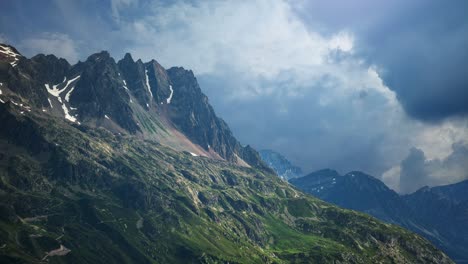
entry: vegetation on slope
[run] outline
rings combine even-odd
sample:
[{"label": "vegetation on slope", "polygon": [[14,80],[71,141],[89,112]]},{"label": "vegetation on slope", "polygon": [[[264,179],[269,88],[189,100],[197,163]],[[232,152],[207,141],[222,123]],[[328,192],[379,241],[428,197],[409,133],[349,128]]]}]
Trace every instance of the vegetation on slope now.
[{"label": "vegetation on slope", "polygon": [[[300,192],[267,171],[237,166],[227,162],[200,157],[193,157],[190,153],[178,152],[152,141],[111,133],[103,129],[92,129],[85,126],[71,125],[42,113],[30,112],[22,114],[10,103],[0,104],[0,237],[0,263],[42,262],[57,263],[285,263],[293,262],[390,263],[452,263],[449,259],[424,239],[400,228],[382,223],[365,215],[333,206]],[[58,255],[50,253],[62,246],[71,251]]]}]

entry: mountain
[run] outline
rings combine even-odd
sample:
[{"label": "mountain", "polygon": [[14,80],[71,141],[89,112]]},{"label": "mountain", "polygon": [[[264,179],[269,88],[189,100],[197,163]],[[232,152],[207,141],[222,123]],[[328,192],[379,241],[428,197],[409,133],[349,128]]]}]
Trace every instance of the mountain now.
[{"label": "mountain", "polygon": [[39,55],[29,59],[22,56],[13,47],[2,45],[0,51],[0,156],[0,263],[297,263],[366,263],[383,262],[406,263],[454,263],[424,238],[396,226],[385,224],[367,215],[336,207],[298,191],[280,179],[261,161],[258,153],[250,146],[242,147],[222,120],[217,117],[200,89],[192,72],[181,68],[165,69],[154,61],[146,63],[132,60],[130,53],[117,63],[106,51],[91,55],[86,61],[73,65],[52,55]]},{"label": "mountain", "polygon": [[458,183],[444,186],[432,187],[425,187],[411,194],[402,196],[406,205],[411,208],[413,222],[417,225],[412,229],[427,237],[451,256],[459,263],[468,263],[468,231],[466,227],[468,223],[468,179]]},{"label": "mountain", "polygon": [[30,106],[40,108],[58,117],[62,117],[73,123],[96,127],[104,127],[112,132],[127,133],[149,139],[155,139],[179,150],[184,150],[199,155],[236,162],[245,166],[250,166],[246,159],[255,166],[266,167],[258,156],[251,155],[249,147],[244,147],[235,139],[226,123],[216,116],[206,97],[201,91],[192,72],[179,67],[166,70],[154,60],[144,64],[141,60],[134,62],[130,54],[126,54],[122,60],[116,63],[109,53],[105,51],[91,55],[85,62],[79,62],[75,65],[70,65],[63,59],[59,59],[52,55],[38,55],[30,59],[23,58],[13,47],[3,45],[1,50],[11,50],[9,54],[16,54],[14,65],[11,59],[13,55],[4,57],[2,76],[5,93],[28,99]]},{"label": "mountain", "polygon": [[276,172],[279,177],[286,180],[293,178],[299,177],[303,175],[301,168],[298,167],[291,164],[291,162],[285,157],[279,153],[272,150],[260,150],[259,153],[264,163]]},{"label": "mountain", "polygon": [[326,169],[312,173],[301,178],[291,179],[290,183],[302,190],[328,202],[347,208],[363,212],[389,223],[397,224],[425,236],[459,263],[468,263],[468,233],[465,227],[468,223],[468,181],[461,182],[456,184],[431,188],[425,187],[412,194],[401,196],[389,188],[381,181],[373,177],[357,171],[351,172],[341,177],[335,170]]}]

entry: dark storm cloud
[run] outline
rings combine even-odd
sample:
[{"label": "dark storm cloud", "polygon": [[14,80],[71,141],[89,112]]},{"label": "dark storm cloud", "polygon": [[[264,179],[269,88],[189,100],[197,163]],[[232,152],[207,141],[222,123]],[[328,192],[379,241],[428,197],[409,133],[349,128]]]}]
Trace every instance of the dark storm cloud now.
[{"label": "dark storm cloud", "polygon": [[430,121],[443,119],[445,117],[468,114],[468,1],[425,1],[427,6],[423,5],[408,12],[403,12],[401,16],[395,17],[395,21],[388,21],[384,28],[372,34],[370,40],[373,45],[379,48],[372,55],[385,69],[384,80],[389,87],[397,92],[399,99],[409,114],[417,118]]},{"label": "dark storm cloud", "polygon": [[379,65],[382,69],[382,77],[389,88],[395,91],[406,112],[415,118],[426,121],[438,121],[451,116],[467,116],[468,110],[468,2],[463,0],[447,1],[425,1],[421,0],[409,1],[374,1],[360,0],[358,1],[326,1],[328,2],[309,1],[305,8],[296,10],[307,20],[315,22],[310,24],[324,28],[351,28],[356,34],[361,47],[360,54],[367,57],[369,62]]}]

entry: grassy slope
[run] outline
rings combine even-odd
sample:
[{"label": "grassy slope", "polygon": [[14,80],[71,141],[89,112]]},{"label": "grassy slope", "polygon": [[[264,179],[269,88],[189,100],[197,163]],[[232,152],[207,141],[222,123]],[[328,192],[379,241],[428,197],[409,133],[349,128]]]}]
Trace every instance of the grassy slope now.
[{"label": "grassy slope", "polygon": [[223,162],[174,151],[155,142],[141,140],[133,137],[114,135],[104,130],[74,127],[41,114],[29,113],[35,117],[24,116],[3,107],[0,111],[1,122],[9,126],[2,129],[0,142],[2,157],[0,163],[0,262],[36,262],[42,259],[46,252],[64,245],[72,251],[65,256],[49,257],[49,263],[199,263],[236,263],[331,262],[335,261],[365,263],[385,262],[402,263],[415,262],[436,263],[451,262],[448,258],[422,238],[397,227],[385,224],[365,215],[335,207],[298,191],[276,177],[256,169],[239,167]]}]

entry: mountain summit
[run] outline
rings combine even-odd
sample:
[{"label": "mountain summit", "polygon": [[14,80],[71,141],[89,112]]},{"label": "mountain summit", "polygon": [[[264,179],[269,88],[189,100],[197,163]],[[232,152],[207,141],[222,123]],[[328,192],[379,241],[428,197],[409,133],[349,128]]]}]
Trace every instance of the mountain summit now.
[{"label": "mountain summit", "polygon": [[52,55],[38,55],[29,59],[22,56],[13,47],[2,45],[0,51],[0,160],[0,263],[328,263],[453,263],[447,256],[421,237],[399,227],[386,224],[366,215],[337,207],[300,192],[279,178],[261,161],[258,153],[249,146],[243,147],[234,137],[225,122],[217,117],[191,71],[180,68],[165,69],[154,60],[144,63],[140,60],[134,61],[129,53],[118,63],[105,51],[91,55],[87,60],[73,65]]}]

